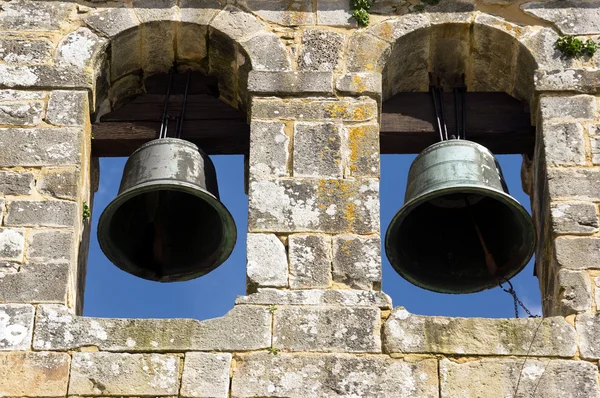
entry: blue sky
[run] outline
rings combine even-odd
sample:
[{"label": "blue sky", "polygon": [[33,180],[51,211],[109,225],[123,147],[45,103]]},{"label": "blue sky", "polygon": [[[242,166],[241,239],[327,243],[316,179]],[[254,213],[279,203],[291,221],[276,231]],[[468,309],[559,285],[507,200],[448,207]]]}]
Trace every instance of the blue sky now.
[{"label": "blue sky", "polygon": [[[247,228],[247,197],[244,193],[243,156],[212,156],[217,170],[221,200],[233,215],[238,229],[238,241],[232,254],[226,262],[210,274],[192,281],[166,284],[146,281],[127,274],[110,263],[99,248],[96,236],[98,218],[105,207],[116,196],[126,158],[101,158],[100,187],[95,196],[92,220],[92,233],[86,282],[84,312],[85,316],[141,318],[187,318],[206,319],[221,316],[232,308],[236,296],[245,294],[245,239]],[[382,248],[383,264],[383,290],[392,297],[394,306],[403,306],[413,313],[427,315],[440,315],[474,317],[514,317],[513,301],[510,296],[498,288],[475,294],[461,295],[438,294],[421,289],[405,281],[391,268]],[[381,230],[384,235],[390,221],[403,203],[407,174],[414,155],[383,155],[381,159]],[[535,313],[541,313],[541,302],[537,278],[533,276],[533,261],[511,281],[522,301]],[[520,179],[521,155],[504,155],[498,157],[511,193],[517,200],[529,210],[529,197],[522,191]]]}]

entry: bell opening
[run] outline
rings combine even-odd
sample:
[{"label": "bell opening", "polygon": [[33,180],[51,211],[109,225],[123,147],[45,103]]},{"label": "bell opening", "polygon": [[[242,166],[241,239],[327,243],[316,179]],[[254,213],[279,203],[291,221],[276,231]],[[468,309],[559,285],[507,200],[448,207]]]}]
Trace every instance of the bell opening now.
[{"label": "bell opening", "polygon": [[492,256],[497,267],[496,277],[501,278],[511,278],[524,268],[532,254],[533,230],[527,215],[517,202],[513,202],[507,196],[465,192],[440,194],[426,199],[401,211],[403,215],[392,223],[386,243],[386,249],[392,265],[400,274],[412,283],[423,288],[442,293],[472,293],[497,286],[499,280],[491,275],[481,240],[483,240]]},{"label": "bell opening", "polygon": [[121,203],[110,218],[108,229],[108,240],[116,257],[113,262],[126,271],[145,279],[167,282],[187,280],[206,274],[222,263],[228,256],[232,248],[228,241],[221,214],[207,199],[182,191],[161,189],[139,193]]}]

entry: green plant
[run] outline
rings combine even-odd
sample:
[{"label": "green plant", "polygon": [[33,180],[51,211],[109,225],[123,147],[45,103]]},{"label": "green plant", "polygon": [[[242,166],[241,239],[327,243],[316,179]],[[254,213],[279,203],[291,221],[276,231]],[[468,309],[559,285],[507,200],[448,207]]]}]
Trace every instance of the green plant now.
[{"label": "green plant", "polygon": [[584,47],[584,51],[589,57],[593,57],[595,53],[596,53],[598,49],[598,45],[594,40],[590,39],[588,39],[585,44]]},{"label": "green plant", "polygon": [[360,26],[368,26],[370,18],[369,14],[367,10],[371,7],[372,4],[370,0],[351,0],[351,7],[353,10],[353,16],[356,20]]},{"label": "green plant", "polygon": [[267,348],[267,351],[271,354],[276,355],[278,354],[280,350],[274,347],[271,347]]},{"label": "green plant", "polygon": [[567,57],[578,57],[584,55],[591,57],[595,54],[598,48],[598,44],[592,39],[588,39],[585,43],[580,39],[570,35],[566,35],[558,38],[556,43],[556,47]]},{"label": "green plant", "polygon": [[83,219],[84,221],[89,219],[91,216],[91,211],[87,203],[88,202],[83,202],[83,209],[82,213]]},{"label": "green plant", "polygon": [[272,315],[277,309],[275,305],[274,305],[270,305],[269,307],[269,311]]}]

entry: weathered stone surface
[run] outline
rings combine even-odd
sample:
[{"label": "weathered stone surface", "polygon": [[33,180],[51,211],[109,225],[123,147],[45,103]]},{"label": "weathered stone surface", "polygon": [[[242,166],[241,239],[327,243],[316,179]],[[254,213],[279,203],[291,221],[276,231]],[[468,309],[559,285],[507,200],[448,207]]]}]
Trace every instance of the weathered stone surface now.
[{"label": "weathered stone surface", "polygon": [[79,163],[80,155],[80,142],[81,130],[73,128],[51,129],[46,128],[40,129],[0,128],[0,165],[5,167],[24,166],[65,165],[75,165]]},{"label": "weathered stone surface", "polygon": [[61,199],[69,199],[73,200],[77,198],[79,181],[80,177],[80,173],[77,169],[72,171],[59,169],[55,170],[50,169],[40,174],[36,180],[36,189],[42,194]]},{"label": "weathered stone surface", "polygon": [[377,117],[378,111],[376,101],[370,98],[362,97],[356,99],[347,97],[339,100],[323,99],[291,99],[287,100],[275,99],[266,99],[258,98],[253,101],[252,110],[252,117],[262,119],[306,120],[332,120],[355,121],[366,121]]},{"label": "weathered stone surface", "polygon": [[176,21],[178,14],[177,10],[178,0],[133,0],[132,5],[137,16],[141,23],[144,23],[169,20],[170,21]]},{"label": "weathered stone surface", "polygon": [[366,179],[353,180],[331,179],[287,179],[255,181],[250,183],[249,196],[249,230],[255,232],[312,232],[335,233],[352,232],[362,234],[379,232],[379,184],[378,179]]},{"label": "weathered stone surface", "polygon": [[345,136],[343,152],[345,157],[344,174],[345,177],[379,177],[380,165],[380,159],[379,124],[374,123],[368,124],[361,124],[349,126],[345,129]]},{"label": "weathered stone surface", "polygon": [[67,23],[71,13],[75,10],[75,4],[67,2],[29,1],[23,0],[14,0],[3,5],[0,15],[0,29],[4,31],[18,30],[31,31],[52,31],[59,30],[63,24]]},{"label": "weathered stone surface", "polygon": [[50,263],[54,262],[65,263],[71,261],[73,250],[73,233],[69,231],[59,230],[55,230],[33,229],[28,236],[27,258],[31,261]]},{"label": "weathered stone surface", "polygon": [[4,223],[9,226],[38,226],[61,227],[69,227],[74,225],[77,215],[77,203],[71,202],[54,200],[42,201],[14,200],[7,203],[8,212]]},{"label": "weathered stone surface", "polygon": [[179,7],[180,21],[186,23],[191,23],[201,25],[208,25],[211,20],[222,7],[218,0],[179,0]]},{"label": "weathered stone surface", "polygon": [[14,261],[19,262],[23,261],[24,249],[24,239],[25,229],[0,228],[0,261]]},{"label": "weathered stone surface", "polygon": [[320,307],[290,306],[292,307],[278,307],[274,313],[273,342],[274,347],[286,351],[342,352],[373,353],[381,352],[380,325],[380,310],[375,308]]},{"label": "weathered stone surface", "polygon": [[592,162],[596,165],[600,165],[600,135],[590,136],[590,142],[592,157]]},{"label": "weathered stone surface", "polygon": [[380,247],[381,243],[379,235],[364,236],[356,235],[338,235],[333,237],[333,278],[334,282],[342,283],[356,289],[380,289],[381,283],[381,258]]},{"label": "weathered stone surface", "polygon": [[121,33],[134,28],[138,26],[140,22],[131,8],[123,7],[108,7],[98,12],[89,14],[84,17],[84,22],[94,30],[109,38],[113,38]]},{"label": "weathered stone surface", "polygon": [[558,273],[557,278],[557,283],[559,287],[558,310],[561,315],[565,316],[592,309],[592,295],[590,278],[586,272],[582,271],[574,271],[565,269],[561,269]]},{"label": "weathered stone surface", "polygon": [[343,128],[341,124],[326,122],[295,122],[294,127],[293,164],[293,173],[294,177],[322,177],[339,178],[343,177],[342,153],[342,140]]},{"label": "weathered stone surface", "polygon": [[242,44],[242,46],[248,54],[252,63],[252,69],[259,71],[291,71],[291,61],[285,46],[277,35],[273,33],[263,33],[255,36]]},{"label": "weathered stone surface", "polygon": [[600,313],[596,312],[597,313],[586,313],[578,315],[576,319],[576,327],[579,338],[579,345],[581,357],[585,359],[592,359],[596,360],[600,359],[600,341],[598,341],[598,335],[600,335]]},{"label": "weathered stone surface", "polygon": [[600,34],[600,1],[594,0],[589,1],[573,0],[563,0],[557,1],[531,2],[521,5],[522,10],[529,14],[554,24],[564,34],[576,35],[593,34]]},{"label": "weathered stone surface", "polygon": [[373,306],[378,307],[384,310],[391,308],[391,298],[384,293],[379,291],[349,290],[296,290],[292,291],[266,288],[267,289],[258,289],[258,292],[247,296],[239,296],[236,300],[236,304],[271,305],[300,305],[323,306],[335,306],[366,307]]},{"label": "weathered stone surface", "polygon": [[382,72],[390,53],[390,44],[370,34],[358,31],[349,38],[347,61],[347,68],[349,72]]},{"label": "weathered stone surface", "polygon": [[5,89],[0,89],[0,101],[10,101],[33,100],[44,100],[46,96],[46,93],[41,91],[36,91]]},{"label": "weathered stone surface", "polygon": [[256,71],[252,70],[248,77],[248,88],[249,92],[266,94],[271,93],[279,93],[281,92],[292,93],[333,94],[333,74],[330,72],[282,72]]},{"label": "weathered stone surface", "polygon": [[549,169],[547,173],[549,192],[551,200],[570,199],[581,201],[589,200],[590,201],[600,201],[600,170],[596,169],[570,168],[566,169]]},{"label": "weathered stone surface", "polygon": [[583,127],[578,123],[568,123],[552,124],[544,123],[542,128],[543,134],[545,156],[546,162],[550,166],[586,165],[586,160]]},{"label": "weathered stone surface", "polygon": [[382,76],[378,73],[371,73],[367,72],[363,73],[358,72],[356,73],[349,73],[339,76],[336,82],[336,90],[343,93],[347,93],[357,95],[366,94],[381,95],[382,89]]},{"label": "weathered stone surface", "polygon": [[527,359],[524,364],[522,359],[493,359],[489,358],[462,363],[456,363],[446,359],[440,360],[441,398],[468,397],[484,397],[488,398],[523,397],[534,395],[540,397],[570,397],[574,398],[595,397],[598,393],[597,365],[583,361],[553,360],[545,360]]},{"label": "weathered stone surface", "polygon": [[176,34],[174,22],[152,22],[145,24],[141,32],[141,43],[142,67],[145,74],[151,75],[157,73],[167,73],[173,66],[175,58],[175,50],[174,45]]},{"label": "weathered stone surface", "polygon": [[579,237],[575,238],[565,237],[558,237],[555,241],[555,248],[556,258],[560,266],[572,269],[600,269],[600,238],[592,237]]},{"label": "weathered stone surface", "polygon": [[67,384],[69,377],[69,368],[70,356],[64,353],[12,352],[1,352],[0,357],[0,396],[7,397],[64,397],[67,393]]},{"label": "weathered stone surface", "polygon": [[394,43],[400,38],[409,34],[417,30],[422,30],[430,27],[430,15],[426,13],[412,13],[410,14],[404,15],[386,20],[370,27],[369,29],[372,34],[386,41]]},{"label": "weathered stone surface", "polygon": [[33,102],[6,102],[0,103],[0,125],[25,126],[35,126],[41,123],[44,107],[43,102],[37,101]]},{"label": "weathered stone surface", "polygon": [[35,40],[13,37],[0,37],[0,58],[2,58],[5,63],[14,64],[26,64],[31,65],[44,64],[50,62],[52,58],[53,44],[49,41],[45,39]]},{"label": "weathered stone surface", "polygon": [[[122,33],[112,40],[110,49],[111,53],[110,79],[114,81],[122,77],[141,69],[144,61],[142,53],[142,34],[140,29],[133,29]],[[166,44],[161,42],[163,46]],[[169,52],[172,53],[172,48]]]},{"label": "weathered stone surface", "polygon": [[88,28],[83,27],[65,36],[58,46],[55,57],[57,62],[61,64],[71,65],[82,68],[92,65],[97,61],[98,57],[104,53],[108,44],[108,40],[102,38],[94,33]]},{"label": "weathered stone surface", "polygon": [[333,355],[301,355],[259,353],[236,357],[238,366],[234,371],[231,398],[269,397],[303,398],[310,397],[339,397],[390,398],[438,398],[438,386],[437,361],[432,359],[409,362],[384,356],[371,356],[359,357],[341,354]]},{"label": "weathered stone surface", "polygon": [[231,354],[215,354],[195,352],[188,352],[185,356],[180,396],[184,398],[228,398],[229,386],[229,378],[231,358]]},{"label": "weathered stone surface", "polygon": [[344,36],[339,33],[327,30],[313,29],[307,29],[303,32],[302,39],[302,45],[300,54],[298,60],[299,70],[322,71],[335,71],[341,64],[340,59],[342,55],[344,40]]},{"label": "weathered stone surface", "polygon": [[261,0],[244,0],[240,2],[263,19],[273,23],[288,26],[292,26],[313,25],[315,17],[313,13],[313,2],[308,0],[295,0],[292,2],[281,0],[271,0],[267,1]]},{"label": "weathered stone surface", "polygon": [[84,91],[51,91],[45,119],[48,123],[59,126],[84,126],[89,112],[87,105],[88,93]]},{"label": "weathered stone surface", "polygon": [[184,63],[199,64],[203,61],[205,61],[208,53],[207,46],[208,27],[194,24],[189,24],[185,23],[179,25],[176,37],[176,57],[178,61],[183,61]]},{"label": "weathered stone surface", "polygon": [[578,95],[576,96],[545,96],[540,99],[540,108],[542,116],[545,120],[548,120],[556,118],[567,119],[572,118],[580,120],[595,119],[597,110],[595,97],[590,95]]},{"label": "weathered stone surface", "polygon": [[339,26],[356,27],[358,22],[353,18],[349,0],[319,0],[317,4],[317,25]]},{"label": "weathered stone surface", "polygon": [[264,30],[265,30],[264,25],[253,15],[249,13],[232,6],[227,6],[214,18],[210,24],[211,28],[216,29],[234,41],[243,41],[242,38],[248,38]]},{"label": "weathered stone surface", "polygon": [[503,355],[572,357],[577,352],[575,329],[561,317],[538,319],[530,318],[512,319],[463,318],[412,315],[402,307],[397,307],[383,326],[383,345],[385,353],[431,353],[457,355]]},{"label": "weathered stone surface", "polygon": [[412,4],[407,0],[374,0],[370,9],[368,10],[369,14],[392,15],[401,15],[409,12],[409,8]]},{"label": "weathered stone surface", "polygon": [[534,82],[536,90],[541,92],[548,91],[573,91],[592,94],[599,93],[600,89],[598,82],[600,81],[600,71],[592,69],[571,69],[543,70],[539,70],[535,72]]},{"label": "weathered stone surface", "polygon": [[34,180],[34,175],[30,172],[16,172],[0,171],[0,194],[9,195],[26,195],[31,194]]},{"label": "weathered stone surface", "polygon": [[331,237],[329,235],[307,234],[293,234],[288,237],[289,265],[289,281],[290,287],[295,289],[310,288],[326,288],[330,286],[332,281],[331,273],[332,255]]},{"label": "weathered stone surface", "polygon": [[38,65],[26,66],[16,65],[0,64],[0,86],[11,88],[44,88],[48,87],[59,88],[72,88],[91,89],[93,85],[91,74],[80,68],[62,66]]},{"label": "weathered stone surface", "polygon": [[287,167],[290,156],[290,137],[284,132],[285,125],[278,121],[261,121],[253,120],[251,124],[249,167],[251,179],[264,179],[274,177],[285,177],[290,175]]},{"label": "weathered stone surface", "polygon": [[95,346],[104,351],[121,351],[134,352],[145,351],[162,352],[185,351],[245,351],[263,349],[271,346],[271,316],[267,307],[247,306],[236,306],[223,317],[202,321],[190,319],[121,319],[78,317],[68,312],[65,307],[57,305],[38,306],[33,344],[34,349],[43,350],[70,350],[87,346]]},{"label": "weathered stone surface", "polygon": [[247,283],[253,286],[280,287],[286,287],[288,284],[288,264],[286,251],[282,242],[273,234],[262,234],[248,233],[247,238]]},{"label": "weathered stone surface", "polygon": [[69,394],[94,395],[150,395],[155,396],[178,395],[178,376],[180,361],[178,357],[165,355],[151,354],[126,354],[95,352],[75,352],[73,356],[69,381]]},{"label": "weathered stone surface", "polygon": [[11,350],[30,350],[33,331],[34,312],[35,308],[31,305],[13,304],[5,305],[0,305],[0,351]]},{"label": "weathered stone surface", "polygon": [[67,290],[69,286],[69,265],[64,263],[56,264],[50,264],[29,262],[23,264],[5,263],[9,266],[3,267],[0,264],[0,290],[2,293],[2,301],[13,303],[65,303],[67,298]]},{"label": "weathered stone surface", "polygon": [[599,230],[599,223],[596,206],[592,203],[588,202],[553,202],[551,205],[552,227],[554,232],[560,234],[592,234]]}]

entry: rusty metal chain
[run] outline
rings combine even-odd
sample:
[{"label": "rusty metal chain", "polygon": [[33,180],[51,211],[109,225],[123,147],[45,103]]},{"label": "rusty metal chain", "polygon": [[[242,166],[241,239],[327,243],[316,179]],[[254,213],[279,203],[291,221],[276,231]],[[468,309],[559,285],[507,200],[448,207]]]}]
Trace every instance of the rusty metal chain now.
[{"label": "rusty metal chain", "polygon": [[[499,282],[498,284],[501,289],[512,296],[514,301],[514,305],[515,317],[519,319],[519,306],[523,308],[523,309],[527,314],[530,318],[539,318],[539,315],[533,315],[527,307],[523,303],[518,297],[515,291],[511,282],[507,279],[505,279],[504,282]],[[506,282],[509,286],[508,290],[501,284]]]}]

